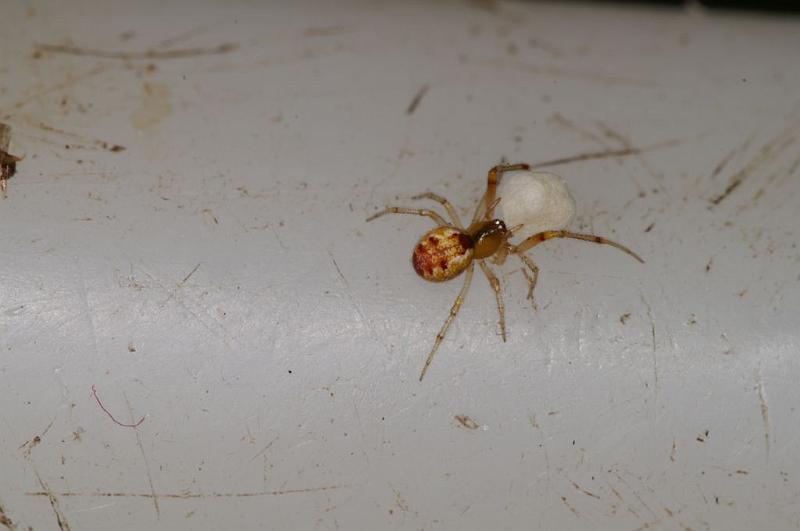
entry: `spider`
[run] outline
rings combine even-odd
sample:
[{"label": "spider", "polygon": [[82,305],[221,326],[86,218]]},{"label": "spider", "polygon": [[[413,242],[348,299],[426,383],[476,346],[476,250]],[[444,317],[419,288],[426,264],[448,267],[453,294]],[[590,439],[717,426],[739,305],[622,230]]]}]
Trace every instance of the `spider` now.
[{"label": "spider", "polygon": [[504,172],[531,169],[527,163],[498,165],[488,171],[486,192],[478,203],[470,225],[465,229],[456,210],[448,200],[434,193],[428,192],[413,196],[412,200],[429,199],[440,203],[451,217],[449,222],[433,210],[390,206],[367,218],[367,222],[387,214],[409,214],[429,217],[437,223],[437,227],[424,234],[415,247],[411,259],[413,267],[417,274],[427,281],[438,282],[450,280],[465,272],[464,283],[450,310],[449,314],[437,335],[420,373],[419,380],[423,379],[448,329],[459,312],[471,284],[476,260],[495,293],[499,319],[498,323],[503,341],[506,341],[504,306],[500,283],[497,277],[487,264],[486,258],[501,266],[509,255],[515,255],[523,264],[523,272],[528,283],[528,299],[532,300],[539,273],[539,269],[532,259],[524,253],[535,246],[553,238],[569,238],[613,246],[643,263],[643,259],[625,246],[600,236],[576,233],[563,230],[546,230],[533,235],[518,244],[512,244],[509,240],[523,225],[508,228],[503,220],[494,217],[494,211],[501,199],[497,197],[497,188]]}]

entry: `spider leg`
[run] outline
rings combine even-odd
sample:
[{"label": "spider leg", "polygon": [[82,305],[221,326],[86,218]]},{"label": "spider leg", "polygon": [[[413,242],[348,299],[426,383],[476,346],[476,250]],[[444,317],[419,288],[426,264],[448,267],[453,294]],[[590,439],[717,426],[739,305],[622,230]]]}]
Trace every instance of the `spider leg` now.
[{"label": "spider leg", "polygon": [[426,192],[412,197],[411,199],[414,200],[426,198],[438,202],[443,205],[457,228],[463,229],[463,225],[457,212],[453,205],[446,198],[430,192]]},{"label": "spider leg", "polygon": [[491,258],[493,264],[500,266],[504,264],[508,254],[509,254],[510,246],[506,243],[500,247],[497,251]]},{"label": "spider leg", "polygon": [[521,253],[516,253],[516,255],[531,272],[530,274],[526,269],[521,269],[528,282],[529,287],[527,297],[530,301],[535,311],[537,308],[534,298],[534,292],[538,279],[539,273],[539,269],[532,259],[526,255]]},{"label": "spider leg", "polygon": [[558,231],[547,231],[541,232],[530,237],[512,248],[512,252],[516,254],[522,253],[539,244],[550,239],[557,238],[568,238],[582,240],[600,244],[610,245],[630,255],[643,264],[644,260],[627,247],[606,238],[594,235],[581,234],[560,230]]},{"label": "spider leg", "polygon": [[482,259],[479,264],[495,293],[499,318],[499,324],[503,341],[506,342],[506,333],[504,311],[504,307],[500,282],[496,276]]},{"label": "spider leg", "polygon": [[455,318],[464,300],[466,294],[470,286],[474,270],[474,262],[470,262],[465,274],[465,281],[460,291],[451,308],[448,316],[440,330],[437,334],[434,344],[427,358],[420,374],[419,381],[422,381],[440,344],[444,338],[447,331],[452,322]]},{"label": "spider leg", "polygon": [[484,197],[483,204],[488,206],[483,219],[490,220],[493,214],[494,208],[493,203],[495,199],[498,185],[503,173],[508,171],[525,170],[531,169],[528,164],[520,163],[522,164],[503,164],[495,166],[489,170],[487,178],[487,189]]},{"label": "spider leg", "polygon": [[401,207],[387,207],[387,208],[367,218],[366,221],[368,222],[387,214],[410,214],[430,217],[432,219],[440,226],[449,226],[450,224],[444,218],[434,211],[426,209],[416,209]]}]

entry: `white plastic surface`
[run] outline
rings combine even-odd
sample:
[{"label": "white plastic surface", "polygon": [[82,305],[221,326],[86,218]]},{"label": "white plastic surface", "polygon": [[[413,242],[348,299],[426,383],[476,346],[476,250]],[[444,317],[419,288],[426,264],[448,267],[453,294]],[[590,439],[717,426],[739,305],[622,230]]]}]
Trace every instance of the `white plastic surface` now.
[{"label": "white plastic surface", "polygon": [[[25,156],[0,209],[0,526],[21,531],[305,529],[600,529],[793,529],[800,526],[800,254],[798,250],[800,23],[797,19],[571,4],[492,2],[117,2],[4,2],[0,38],[0,117],[13,127],[12,153]],[[542,269],[534,312],[516,260],[503,267],[509,342],[499,339],[494,297],[481,273],[423,383],[417,381],[421,364],[459,288],[459,280],[435,286],[419,279],[408,264],[412,246],[431,223],[425,218],[392,215],[367,224],[365,217],[388,204],[413,205],[410,196],[428,190],[448,196],[466,219],[483,191],[486,171],[505,157],[565,176],[580,207],[574,228],[614,238],[644,256],[644,266],[614,249],[573,241],[551,241],[531,253]]]}]

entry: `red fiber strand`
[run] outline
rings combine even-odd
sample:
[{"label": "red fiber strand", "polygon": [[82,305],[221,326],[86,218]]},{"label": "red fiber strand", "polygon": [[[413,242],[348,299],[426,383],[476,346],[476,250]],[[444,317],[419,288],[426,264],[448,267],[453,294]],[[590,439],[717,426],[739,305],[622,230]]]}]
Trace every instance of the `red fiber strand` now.
[{"label": "red fiber strand", "polygon": [[92,392],[95,399],[98,405],[109,417],[113,422],[120,426],[125,427],[132,428],[136,428],[144,422],[145,416],[142,417],[139,421],[134,424],[129,424],[123,423],[117,420],[108,409],[104,406],[99,397],[97,393],[95,385],[92,385]]}]

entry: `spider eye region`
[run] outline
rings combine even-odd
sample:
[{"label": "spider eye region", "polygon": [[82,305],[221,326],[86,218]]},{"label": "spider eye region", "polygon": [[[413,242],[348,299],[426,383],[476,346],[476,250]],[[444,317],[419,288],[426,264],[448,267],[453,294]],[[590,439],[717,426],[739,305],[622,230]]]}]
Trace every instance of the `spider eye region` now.
[{"label": "spider eye region", "polygon": [[422,236],[414,249],[412,257],[412,264],[417,274],[426,280],[436,282],[446,281],[457,276],[465,270],[473,259],[474,249],[474,244],[471,237],[467,233],[452,227],[437,227]]}]

